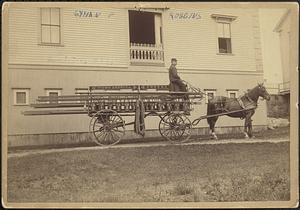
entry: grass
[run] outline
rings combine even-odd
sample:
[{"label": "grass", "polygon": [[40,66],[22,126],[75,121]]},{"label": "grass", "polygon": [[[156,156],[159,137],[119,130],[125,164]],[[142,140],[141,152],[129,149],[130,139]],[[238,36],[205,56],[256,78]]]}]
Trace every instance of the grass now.
[{"label": "grass", "polygon": [[21,158],[13,157],[8,159],[8,202],[145,202],[184,201],[188,202],[209,201],[246,201],[289,200],[290,185],[289,180],[289,142],[277,143],[235,144],[177,146],[137,148],[114,148],[102,150],[81,151],[27,156]]}]

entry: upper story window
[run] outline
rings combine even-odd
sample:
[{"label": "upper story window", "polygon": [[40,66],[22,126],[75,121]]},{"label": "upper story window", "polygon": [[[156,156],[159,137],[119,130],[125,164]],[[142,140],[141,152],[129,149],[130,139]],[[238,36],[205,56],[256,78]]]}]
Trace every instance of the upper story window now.
[{"label": "upper story window", "polygon": [[29,89],[13,89],[14,103],[14,105],[29,105]]},{"label": "upper story window", "polygon": [[162,37],[163,33],[162,28],[162,17],[161,13],[145,11],[141,11],[129,10],[129,25],[130,47],[130,58],[131,62],[138,63],[163,63],[164,59]]},{"label": "upper story window", "polygon": [[211,17],[214,18],[217,24],[217,28],[218,46],[218,53],[223,54],[232,54],[232,46],[231,27],[231,22],[237,18],[236,16],[222,15],[216,14],[212,14]]},{"label": "upper story window", "polygon": [[41,8],[41,43],[44,44],[60,44],[61,42],[61,28],[60,13],[60,9],[58,8]]},{"label": "upper story window", "polygon": [[218,25],[218,41],[219,53],[232,53],[231,40],[231,34],[230,23],[217,23]]}]

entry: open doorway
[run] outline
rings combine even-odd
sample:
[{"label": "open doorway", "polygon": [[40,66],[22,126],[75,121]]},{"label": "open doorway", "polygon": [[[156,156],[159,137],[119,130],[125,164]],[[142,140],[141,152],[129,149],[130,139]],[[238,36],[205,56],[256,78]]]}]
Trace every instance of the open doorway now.
[{"label": "open doorway", "polygon": [[160,13],[141,11],[137,11],[129,10],[129,30],[130,40],[129,38],[130,44],[130,60],[133,62],[159,63],[163,63],[164,57],[163,53],[162,38],[162,21]]},{"label": "open doorway", "polygon": [[162,31],[161,14],[152,12],[138,11],[129,10],[129,25],[130,43],[147,44],[154,45],[158,45],[162,44]]},{"label": "open doorway", "polygon": [[155,22],[154,13],[149,12],[129,11],[129,21],[130,39],[130,43],[153,44],[155,44]]}]

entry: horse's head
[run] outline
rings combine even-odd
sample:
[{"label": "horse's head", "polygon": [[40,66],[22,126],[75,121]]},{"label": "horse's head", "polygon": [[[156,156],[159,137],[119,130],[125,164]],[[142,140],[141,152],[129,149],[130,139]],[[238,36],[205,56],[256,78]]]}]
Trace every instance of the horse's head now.
[{"label": "horse's head", "polygon": [[270,100],[270,96],[263,84],[264,83],[258,83],[257,87],[258,93],[259,96],[267,100]]}]

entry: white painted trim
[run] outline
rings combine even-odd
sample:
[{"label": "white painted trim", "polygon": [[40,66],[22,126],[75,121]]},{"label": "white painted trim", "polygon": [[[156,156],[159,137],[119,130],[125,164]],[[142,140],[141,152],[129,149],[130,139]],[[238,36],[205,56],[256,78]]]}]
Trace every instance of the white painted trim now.
[{"label": "white painted trim", "polygon": [[[58,93],[58,96],[62,95],[61,94],[61,90],[63,89],[53,88],[54,89],[49,88],[45,88],[46,96],[51,96],[49,95],[51,91],[52,92]],[[59,100],[58,103],[60,103]],[[48,103],[50,103],[49,101]]]},{"label": "white painted trim", "polygon": [[[126,65],[105,65],[107,66],[91,65],[88,64],[84,65],[64,64],[60,64],[42,63],[18,63],[12,62],[8,64],[10,65],[27,66],[31,66],[28,68],[32,68],[34,66],[38,66],[38,68],[43,67],[48,67],[52,68],[59,67],[65,68],[76,67],[80,68],[85,67],[90,67],[107,68],[128,68],[128,66]],[[22,67],[20,68],[24,68],[26,67]]]},{"label": "white painted trim", "polygon": [[[216,22],[220,22],[229,23],[233,21],[238,17],[236,16],[229,15],[217,14],[210,14],[212,15],[210,16],[216,20]],[[228,19],[226,20],[219,20],[219,18]]]},{"label": "white painted trim", "polygon": [[235,98],[239,97],[238,96],[238,90],[227,90],[227,95],[230,99],[230,94],[234,93],[235,94]]},{"label": "white painted trim", "polygon": [[58,93],[58,96],[62,95],[61,94],[61,89],[49,89],[51,88],[47,89],[49,88],[45,89],[46,93],[46,96],[49,96],[49,93],[52,92]]},{"label": "white painted trim", "polygon": [[[30,105],[29,104],[29,89],[27,88],[21,88],[17,89],[13,89],[13,96],[14,100],[13,105],[18,106]],[[17,93],[19,93],[20,92],[25,93],[26,95],[25,103],[17,103]]]},{"label": "white painted trim", "polygon": [[207,105],[208,101],[208,94],[211,93],[212,93],[214,98],[216,95],[216,90],[204,90],[205,92],[205,102]]},{"label": "white painted trim", "polygon": [[[138,69],[132,70],[127,66],[93,66],[89,65],[85,66],[79,65],[62,65],[54,64],[56,65],[46,64],[36,64],[14,63],[10,63],[9,66],[10,69],[26,71],[27,70],[35,70],[42,71],[46,70],[57,71],[74,71],[72,72],[80,71],[85,72],[89,71],[114,72],[136,72],[159,73],[165,73],[166,71],[164,68],[162,71],[160,67],[154,68],[151,71],[149,70]],[[209,69],[199,68],[192,68],[184,67],[177,70],[181,72],[181,73],[186,74],[215,74],[238,75],[255,75],[259,76],[263,75],[263,72],[258,72],[255,70],[240,71],[240,70]]]}]

